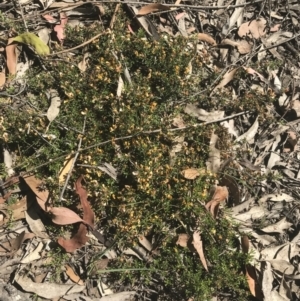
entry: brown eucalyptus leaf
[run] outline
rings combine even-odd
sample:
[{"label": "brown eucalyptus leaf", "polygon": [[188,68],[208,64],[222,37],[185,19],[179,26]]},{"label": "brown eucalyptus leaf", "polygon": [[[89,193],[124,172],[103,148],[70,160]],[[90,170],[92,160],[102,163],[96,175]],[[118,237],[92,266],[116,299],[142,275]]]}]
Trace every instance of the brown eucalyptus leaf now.
[{"label": "brown eucalyptus leaf", "polygon": [[71,280],[79,285],[84,285],[84,284],[83,280],[79,277],[69,265],[65,265],[66,271],[65,271],[68,276]]},{"label": "brown eucalyptus leaf", "polygon": [[170,7],[157,3],[154,3],[144,6],[139,10],[137,15],[140,16],[146,15],[154,12],[170,10]]},{"label": "brown eucalyptus leaf", "polygon": [[197,37],[198,37],[199,40],[206,42],[212,45],[216,45],[216,41],[209,35],[204,33],[198,33]]},{"label": "brown eucalyptus leaf", "polygon": [[52,215],[52,221],[57,224],[60,225],[67,225],[76,223],[81,222],[83,222],[83,220],[73,211],[67,208],[63,207],[54,207],[49,210],[49,211]]}]

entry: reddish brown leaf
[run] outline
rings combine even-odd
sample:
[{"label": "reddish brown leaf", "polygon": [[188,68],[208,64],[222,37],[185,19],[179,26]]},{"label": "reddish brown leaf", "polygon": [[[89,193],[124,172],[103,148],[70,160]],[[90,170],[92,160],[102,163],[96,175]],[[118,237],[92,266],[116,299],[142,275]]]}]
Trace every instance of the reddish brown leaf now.
[{"label": "reddish brown leaf", "polygon": [[[85,244],[88,240],[87,233],[87,228],[84,224],[80,224],[79,228],[76,234],[70,239],[66,240],[62,238],[58,238],[58,243],[68,252],[73,252],[77,249],[80,248],[85,245]],[[76,180],[75,187],[76,191],[80,198],[81,203],[83,210],[83,221],[87,224],[91,226],[93,229],[94,225],[94,214],[87,199],[87,191],[81,186],[82,176],[80,176],[77,181]]]},{"label": "reddish brown leaf", "polygon": [[17,61],[16,48],[17,44],[15,43],[13,43],[13,38],[11,38],[8,40],[8,44],[6,47],[7,66],[9,73],[9,74],[14,75],[16,74]]},{"label": "reddish brown leaf", "polygon": [[89,225],[93,228],[94,226],[94,214],[87,199],[87,197],[88,195],[86,190],[82,187],[81,182],[83,178],[82,176],[76,181],[75,185],[76,193],[79,195],[83,211],[83,219],[85,223]]},{"label": "reddish brown leaf", "polygon": [[151,4],[144,6],[139,10],[137,15],[141,16],[149,14],[153,12],[162,11],[170,10],[170,7],[157,3],[152,3],[154,4]]},{"label": "reddish brown leaf", "polygon": [[85,245],[88,240],[87,233],[87,229],[85,225],[84,224],[80,224],[79,228],[76,234],[70,239],[65,240],[61,236],[58,240],[58,244],[66,250],[64,251],[71,253],[75,251]]},{"label": "reddish brown leaf", "polygon": [[67,15],[63,12],[61,13],[60,14],[60,24],[55,25],[54,30],[57,34],[57,36],[58,40],[62,43],[65,38],[65,27],[68,21],[68,19]]},{"label": "reddish brown leaf", "polygon": [[81,222],[83,222],[83,220],[73,211],[67,208],[63,207],[54,207],[49,210],[49,211],[52,215],[52,221],[57,224],[60,225],[67,225],[76,223]]}]

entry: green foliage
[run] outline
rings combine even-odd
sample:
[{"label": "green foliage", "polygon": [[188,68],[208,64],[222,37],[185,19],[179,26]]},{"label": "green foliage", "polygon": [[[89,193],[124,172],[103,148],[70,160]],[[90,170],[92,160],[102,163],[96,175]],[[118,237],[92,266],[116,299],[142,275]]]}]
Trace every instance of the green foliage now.
[{"label": "green foliage", "polygon": [[[182,170],[192,167],[203,168],[208,157],[208,146],[212,130],[217,131],[222,142],[220,149],[228,152],[230,145],[226,131],[215,125],[203,127],[192,127],[196,120],[185,117],[186,130],[169,132],[174,118],[184,110],[181,104],[192,100],[201,102],[204,108],[236,111],[246,109],[260,109],[264,100],[254,97],[254,92],[245,92],[238,104],[225,93],[213,99],[197,92],[216,78],[216,74],[206,74],[204,68],[207,59],[196,52],[196,40],[164,36],[158,41],[150,41],[141,31],[135,36],[126,30],[126,19],[122,13],[116,21],[114,32],[103,36],[87,46],[72,61],[66,60],[45,59],[46,72],[36,66],[30,70],[28,77],[28,93],[25,104],[21,110],[12,110],[11,106],[2,106],[3,119],[0,123],[0,136],[3,144],[7,144],[18,154],[17,171],[35,170],[38,176],[46,179],[49,189],[53,196],[59,195],[58,174],[66,156],[77,149],[79,142],[82,138],[82,146],[70,183],[73,184],[80,174],[84,174],[90,200],[98,222],[108,236],[115,240],[119,248],[131,247],[136,244],[140,234],[153,241],[157,251],[147,263],[122,255],[117,258],[107,269],[120,269],[124,271],[108,273],[107,277],[117,288],[120,283],[136,287],[146,286],[158,292],[152,300],[187,300],[190,296],[197,300],[206,300],[221,292],[230,292],[235,300],[246,300],[248,293],[242,269],[248,258],[238,248],[235,226],[223,216],[214,221],[202,204],[207,201],[209,188],[217,176],[208,173],[192,181],[184,179],[181,174]],[[209,274],[205,271],[196,252],[176,245],[176,238],[179,233],[192,234],[198,228],[201,232],[205,255],[209,264]],[[99,33],[96,26],[68,29],[65,45],[77,45]],[[50,89],[56,89],[63,101],[59,115],[45,132],[49,123],[45,116],[50,103],[45,92]],[[59,251],[53,253],[51,266],[57,271],[54,277],[58,277],[67,257]],[[114,180],[97,167],[105,162],[113,165],[118,171],[118,181]],[[76,66],[82,59],[84,52],[90,52],[89,67],[83,74]],[[74,206],[79,202],[71,190],[66,190],[64,203],[57,205]],[[170,153],[178,136],[184,136],[185,142],[175,156],[171,158]],[[125,83],[121,96],[116,95],[120,76]],[[60,231],[47,227],[53,235],[61,235]],[[130,73],[131,83],[125,75]]]}]

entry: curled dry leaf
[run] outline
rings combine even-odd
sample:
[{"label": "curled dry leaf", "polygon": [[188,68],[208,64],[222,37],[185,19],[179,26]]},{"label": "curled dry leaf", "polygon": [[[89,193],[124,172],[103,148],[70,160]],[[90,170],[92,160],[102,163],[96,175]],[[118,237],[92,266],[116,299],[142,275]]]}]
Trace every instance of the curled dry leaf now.
[{"label": "curled dry leaf", "polygon": [[208,270],[208,269],[206,261],[203,250],[203,244],[201,238],[200,233],[199,231],[195,231],[193,234],[193,242],[192,242],[199,256],[203,266],[204,267],[207,272]]},{"label": "curled dry leaf", "polygon": [[137,15],[140,16],[146,15],[151,13],[159,11],[163,11],[170,10],[170,7],[157,3],[154,3],[144,6],[138,11]]},{"label": "curled dry leaf", "polygon": [[241,37],[247,36],[248,35],[253,38],[258,39],[263,36],[266,35],[266,26],[267,22],[265,19],[261,18],[262,19],[259,19],[244,23],[239,27],[238,34]]},{"label": "curled dry leaf", "polygon": [[205,205],[206,209],[209,210],[213,217],[216,218],[217,215],[220,202],[221,202],[225,201],[228,197],[228,190],[226,186],[216,186],[212,199]]},{"label": "curled dry leaf", "polygon": [[204,33],[198,33],[198,36],[197,36],[199,40],[206,42],[212,45],[216,45],[216,41],[209,35]]}]

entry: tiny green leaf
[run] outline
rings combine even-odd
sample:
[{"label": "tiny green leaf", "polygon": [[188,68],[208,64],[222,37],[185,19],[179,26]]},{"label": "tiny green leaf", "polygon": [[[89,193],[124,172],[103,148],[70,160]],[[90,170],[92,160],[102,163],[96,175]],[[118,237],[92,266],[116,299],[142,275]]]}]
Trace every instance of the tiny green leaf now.
[{"label": "tiny green leaf", "polygon": [[14,38],[13,37],[13,41],[26,44],[32,46],[39,55],[46,55],[50,54],[50,50],[49,48],[39,37],[32,33],[24,33],[20,35]]}]

